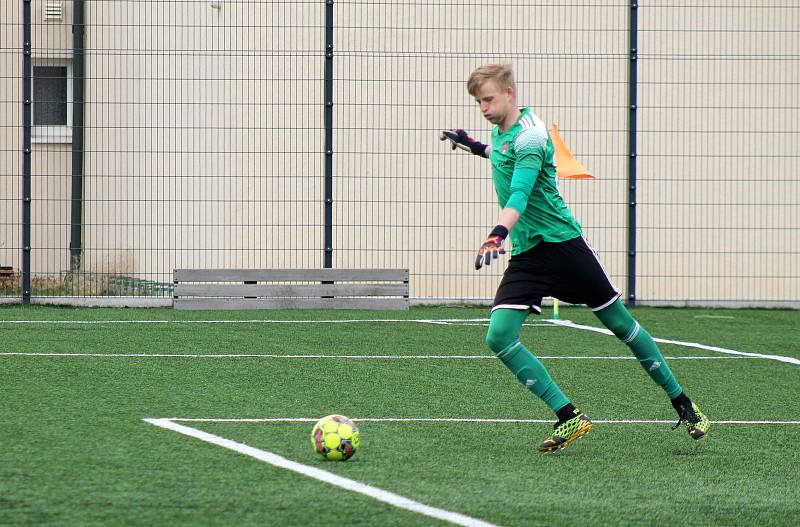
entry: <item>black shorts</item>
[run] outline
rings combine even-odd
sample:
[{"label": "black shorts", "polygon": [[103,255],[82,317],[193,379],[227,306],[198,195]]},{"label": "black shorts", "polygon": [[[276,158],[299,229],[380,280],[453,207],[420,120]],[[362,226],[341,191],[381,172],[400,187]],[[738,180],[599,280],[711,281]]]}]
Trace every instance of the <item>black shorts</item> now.
[{"label": "black shorts", "polygon": [[571,304],[585,304],[595,312],[612,304],[622,293],[615,287],[596,253],[582,236],[563,242],[541,242],[533,248],[512,257],[500,283],[491,310],[501,309],[529,310],[541,314],[541,302],[544,297],[552,297]]}]

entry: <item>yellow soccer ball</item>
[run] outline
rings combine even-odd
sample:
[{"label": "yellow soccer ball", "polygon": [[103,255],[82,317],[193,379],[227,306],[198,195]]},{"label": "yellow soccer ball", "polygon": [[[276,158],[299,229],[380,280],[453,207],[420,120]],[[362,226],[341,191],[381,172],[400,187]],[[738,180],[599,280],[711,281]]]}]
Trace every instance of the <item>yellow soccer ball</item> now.
[{"label": "yellow soccer ball", "polygon": [[313,450],[326,460],[344,461],[353,456],[360,443],[360,434],[358,428],[352,420],[342,415],[329,415],[319,420],[314,426],[311,433],[311,441]]}]

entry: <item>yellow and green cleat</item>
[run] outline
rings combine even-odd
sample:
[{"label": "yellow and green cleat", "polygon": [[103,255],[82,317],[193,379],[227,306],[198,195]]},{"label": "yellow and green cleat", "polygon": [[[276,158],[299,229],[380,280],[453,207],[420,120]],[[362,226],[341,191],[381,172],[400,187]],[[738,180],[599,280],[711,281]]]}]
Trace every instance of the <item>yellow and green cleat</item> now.
[{"label": "yellow and green cleat", "polygon": [[708,433],[710,427],[710,423],[706,416],[699,409],[696,404],[691,403],[691,406],[680,406],[679,411],[679,419],[673,429],[680,427],[682,423],[686,426],[689,436],[696,440],[700,439]]},{"label": "yellow and green cleat", "polygon": [[592,428],[592,423],[590,419],[578,409],[574,409],[574,416],[569,419],[557,422],[554,426],[554,431],[552,435],[546,439],[539,445],[538,450],[544,453],[553,453],[569,445],[569,444],[587,434]]}]

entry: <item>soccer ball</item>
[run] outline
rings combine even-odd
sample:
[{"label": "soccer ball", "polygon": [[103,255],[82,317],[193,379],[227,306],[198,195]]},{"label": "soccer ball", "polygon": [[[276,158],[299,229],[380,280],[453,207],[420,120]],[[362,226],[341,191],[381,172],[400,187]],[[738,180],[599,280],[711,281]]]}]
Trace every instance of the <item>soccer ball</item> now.
[{"label": "soccer ball", "polygon": [[326,460],[335,460],[344,461],[353,456],[360,443],[360,436],[358,428],[352,420],[342,415],[329,415],[319,420],[312,429],[311,436],[312,449]]}]

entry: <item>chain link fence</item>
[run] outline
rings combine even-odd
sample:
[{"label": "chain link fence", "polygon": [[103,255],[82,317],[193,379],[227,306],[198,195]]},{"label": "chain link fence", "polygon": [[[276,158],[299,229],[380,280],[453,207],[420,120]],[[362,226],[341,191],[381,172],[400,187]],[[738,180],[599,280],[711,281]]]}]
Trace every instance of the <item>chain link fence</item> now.
[{"label": "chain link fence", "polygon": [[797,173],[800,101],[800,8],[785,1],[736,6],[721,1],[689,6],[663,1],[645,3],[377,1],[13,0],[0,7],[0,301],[168,305],[174,268],[409,268],[412,302],[489,303],[503,269],[473,271],[473,253],[498,216],[488,162],[450,150],[437,139],[440,128],[462,127],[487,140],[491,131],[464,88],[467,75],[481,63],[513,63],[521,105],[530,106],[547,123],[556,122],[571,151],[597,176],[594,180],[561,180],[561,191],[629,303],[652,304],[800,307],[800,178]]}]

